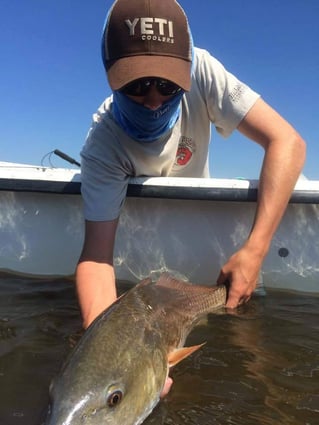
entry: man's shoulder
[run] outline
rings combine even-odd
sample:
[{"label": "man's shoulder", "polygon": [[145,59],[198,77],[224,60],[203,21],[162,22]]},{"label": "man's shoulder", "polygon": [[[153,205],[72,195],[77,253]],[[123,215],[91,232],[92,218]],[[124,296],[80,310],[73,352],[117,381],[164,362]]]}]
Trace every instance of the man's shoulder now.
[{"label": "man's shoulder", "polygon": [[110,96],[104,100],[104,101],[93,115],[92,118],[92,123],[89,131],[89,135],[93,135],[98,137],[100,135],[108,135],[108,137],[117,135],[119,131],[119,127],[116,123],[113,117],[112,108],[113,103],[112,96]]},{"label": "man's shoulder", "polygon": [[194,47],[194,66],[193,71],[195,72],[202,71],[208,68],[213,69],[217,72],[221,70],[224,70],[224,67],[222,63],[214,56],[207,50],[202,48]]},{"label": "man's shoulder", "polygon": [[199,46],[194,46],[194,55],[197,57],[202,57],[207,55],[211,55],[210,54],[206,49],[198,47]]},{"label": "man's shoulder", "polygon": [[212,87],[215,87],[218,81],[227,79],[227,73],[225,68],[221,62],[213,56],[210,52],[205,49],[194,47],[194,61],[192,71],[192,81],[193,93],[195,88],[197,88],[202,97],[205,97]]}]

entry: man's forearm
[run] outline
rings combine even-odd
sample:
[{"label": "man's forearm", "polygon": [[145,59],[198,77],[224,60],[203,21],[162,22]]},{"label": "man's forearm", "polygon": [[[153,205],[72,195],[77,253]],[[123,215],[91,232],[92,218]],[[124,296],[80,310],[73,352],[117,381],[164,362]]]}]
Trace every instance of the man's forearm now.
[{"label": "man's forearm", "polygon": [[260,98],[242,121],[238,127],[239,131],[247,137],[256,142],[265,149],[265,154],[259,182],[258,200],[254,223],[249,237],[247,241],[249,247],[260,251],[260,255],[264,256],[267,252],[272,238],[278,226],[283,215],[295,184],[302,170],[305,158],[305,153],[306,149],[304,141],[291,125],[285,120],[273,109]]},{"label": "man's forearm", "polygon": [[260,255],[264,256],[268,251],[271,240],[281,220],[286,208],[296,182],[302,170],[305,158],[305,144],[298,134],[293,133],[290,141],[285,141],[285,150],[283,151],[282,147],[283,143],[279,141],[270,143],[266,150],[259,183],[257,208],[254,223],[249,237],[247,243],[260,249]]},{"label": "man's forearm", "polygon": [[90,324],[101,312],[115,301],[117,297],[116,292],[114,269],[111,265],[103,263],[99,263],[91,261],[83,261],[78,264],[76,272],[76,283],[79,302],[80,304],[84,328],[87,328]]},{"label": "man's forearm", "polygon": [[[275,139],[265,147],[265,156],[260,179],[257,208],[253,225],[250,234],[240,250],[234,253],[222,268],[217,282],[221,284],[228,280],[231,284],[226,306],[232,308],[243,302],[248,301],[257,284],[263,261],[268,252],[271,241],[284,213],[292,191],[300,173],[303,165],[305,154],[305,146],[303,141],[296,133],[292,132],[291,137],[280,141]],[[283,152],[282,145],[284,141],[286,148]]]}]

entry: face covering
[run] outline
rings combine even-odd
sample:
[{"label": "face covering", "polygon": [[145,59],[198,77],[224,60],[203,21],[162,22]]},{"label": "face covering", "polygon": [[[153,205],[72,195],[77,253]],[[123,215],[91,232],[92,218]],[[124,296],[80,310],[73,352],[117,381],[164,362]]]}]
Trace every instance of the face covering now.
[{"label": "face covering", "polygon": [[151,110],[135,102],[121,92],[117,91],[113,91],[113,116],[118,124],[130,137],[139,142],[152,142],[156,140],[173,128],[179,117],[181,106],[181,101],[184,91],[182,90],[155,110]]}]

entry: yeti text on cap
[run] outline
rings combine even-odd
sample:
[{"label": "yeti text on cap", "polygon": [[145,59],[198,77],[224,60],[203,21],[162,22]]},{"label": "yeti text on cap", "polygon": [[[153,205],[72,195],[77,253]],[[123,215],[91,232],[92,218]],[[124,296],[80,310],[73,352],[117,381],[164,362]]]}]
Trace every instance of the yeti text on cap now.
[{"label": "yeti text on cap", "polygon": [[140,28],[141,40],[153,41],[157,41],[170,43],[174,43],[174,37],[173,22],[162,18],[143,17],[139,18],[135,18],[132,22],[130,19],[126,19],[125,22],[128,27],[130,32],[130,36],[135,36],[137,28]]}]

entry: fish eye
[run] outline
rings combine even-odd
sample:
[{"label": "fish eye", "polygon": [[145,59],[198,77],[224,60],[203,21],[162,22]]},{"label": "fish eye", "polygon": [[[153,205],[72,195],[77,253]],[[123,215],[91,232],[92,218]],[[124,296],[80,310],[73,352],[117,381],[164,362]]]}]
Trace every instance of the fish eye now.
[{"label": "fish eye", "polygon": [[121,401],[123,397],[123,394],[121,390],[115,390],[110,394],[108,395],[107,400],[107,405],[112,408],[117,406]]}]

